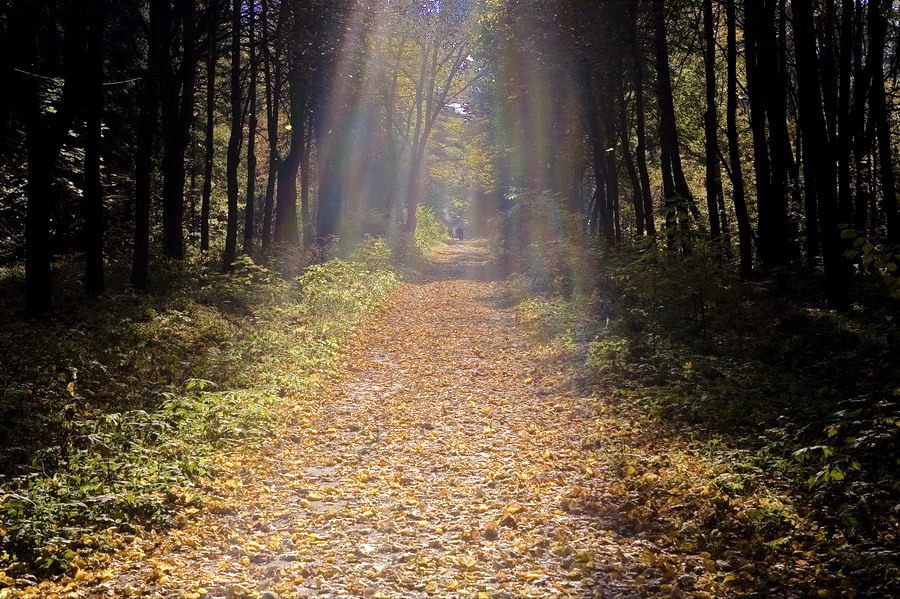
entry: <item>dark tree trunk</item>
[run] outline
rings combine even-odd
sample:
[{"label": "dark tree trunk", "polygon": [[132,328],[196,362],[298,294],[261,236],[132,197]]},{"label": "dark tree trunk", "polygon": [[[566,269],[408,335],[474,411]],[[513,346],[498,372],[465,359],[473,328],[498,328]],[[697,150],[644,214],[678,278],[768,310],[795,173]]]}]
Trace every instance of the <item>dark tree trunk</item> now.
[{"label": "dark tree trunk", "polygon": [[854,42],[853,40],[854,0],[841,0],[839,59],[839,89],[837,122],[838,126],[837,145],[838,179],[838,203],[841,223],[852,223],[851,174],[851,160],[854,130],[851,109],[851,86],[853,67]]},{"label": "dark tree trunk", "polygon": [[765,94],[766,112],[768,119],[771,159],[771,195],[759,200],[759,224],[760,252],[763,266],[769,270],[783,265],[788,254],[787,185],[787,177],[789,166],[790,147],[786,126],[785,68],[783,50],[784,37],[777,34],[776,25],[785,22],[778,19],[778,8],[781,2],[774,0],[761,0],[765,7],[757,30],[760,34],[758,50],[762,59],[761,66],[766,74],[767,83],[757,91]]},{"label": "dark tree trunk", "polygon": [[726,125],[732,189],[732,197],[738,229],[740,265],[741,277],[750,278],[753,269],[752,227],[746,204],[745,188],[737,122],[737,53],[735,0],[726,0],[727,40],[727,106]]},{"label": "dark tree trunk", "polygon": [[633,49],[633,79],[632,83],[635,96],[635,104],[634,108],[636,140],[637,144],[635,150],[636,160],[641,186],[641,193],[647,234],[655,237],[656,231],[650,179],[646,155],[646,121],[644,101],[644,56],[637,30],[637,22],[638,14],[636,8],[633,4],[629,4],[633,13],[629,21],[629,30],[630,44]]},{"label": "dark tree trunk", "polygon": [[177,36],[177,22],[181,16],[181,10],[176,16],[170,1],[165,1],[162,8],[161,31],[162,40],[160,69],[161,73],[161,106],[163,146],[161,169],[163,177],[162,214],[163,250],[168,258],[181,259],[183,252],[182,227],[183,197],[178,195],[178,170],[183,167],[183,153],[179,155],[179,99],[181,87],[181,81],[176,75],[173,68],[175,58],[174,53]]},{"label": "dark tree trunk", "polygon": [[52,148],[53,143],[41,120],[39,83],[35,81],[28,86],[35,89],[29,100],[28,114],[26,114],[28,179],[25,230],[26,254],[26,312],[32,316],[39,316],[49,312],[52,306],[52,278],[50,240],[50,218],[54,192],[52,183],[54,171],[55,153]]},{"label": "dark tree trunk", "polygon": [[307,94],[303,84],[299,63],[295,63],[289,76],[291,129],[290,134],[290,147],[278,170],[277,198],[275,208],[274,240],[277,244],[298,245],[299,239],[297,224],[297,178],[304,150],[305,138]]},{"label": "dark tree trunk", "polygon": [[602,232],[606,241],[611,243],[613,230],[611,215],[608,211],[607,190],[607,169],[608,165],[605,154],[604,135],[601,124],[593,80],[588,64],[584,61],[581,66],[582,72],[581,82],[582,86],[583,100],[588,127],[588,134],[591,145],[593,173],[595,182],[595,191],[589,215],[589,230],[592,235]]},{"label": "dark tree trunk", "polygon": [[848,305],[845,269],[841,252],[835,193],[835,179],[820,87],[820,65],[817,59],[812,0],[793,0],[794,20],[794,43],[797,63],[798,85],[798,109],[801,132],[806,160],[814,165],[814,179],[807,182],[807,186],[814,189],[820,208],[827,295],[830,307],[844,310]]},{"label": "dark tree trunk", "polygon": [[710,229],[710,239],[714,242],[720,241],[722,229],[719,211],[719,198],[722,193],[721,177],[719,165],[717,96],[716,91],[716,52],[713,9],[711,0],[703,0],[703,10],[705,53],[706,111],[704,116],[705,134],[706,187],[707,205]]},{"label": "dark tree trunk", "polygon": [[854,99],[851,113],[853,137],[853,158],[856,167],[855,171],[853,224],[857,230],[864,231],[867,227],[867,216],[871,193],[870,185],[872,165],[870,126],[866,124],[866,102],[871,84],[871,62],[864,64],[863,59],[865,40],[865,5],[858,3],[856,9],[855,18],[853,67],[854,73]]},{"label": "dark tree trunk", "polygon": [[231,45],[230,90],[231,125],[227,156],[227,200],[228,206],[225,247],[223,257],[223,267],[226,271],[231,270],[235,261],[237,252],[238,216],[238,196],[239,192],[238,171],[242,138],[242,114],[240,72],[240,58],[241,0],[232,0],[231,15]]},{"label": "dark tree trunk", "polygon": [[604,122],[603,130],[605,137],[604,141],[606,165],[607,203],[607,212],[609,216],[606,233],[608,239],[619,243],[622,239],[621,227],[619,178],[616,147],[617,147],[616,114],[615,102],[613,91],[616,87],[614,80],[621,76],[617,71],[621,69],[621,63],[613,64],[613,69],[606,73],[604,89],[602,93]]},{"label": "dark tree trunk", "polygon": [[870,0],[868,4],[870,45],[869,56],[872,80],[870,94],[870,103],[871,117],[874,121],[877,144],[882,201],[882,207],[887,227],[887,238],[890,243],[900,243],[900,218],[896,196],[891,130],[887,106],[884,79],[884,45],[886,41],[885,33],[887,21],[885,13],[891,9],[891,3],[886,3],[882,0]]},{"label": "dark tree trunk", "polygon": [[311,156],[313,144],[312,125],[308,122],[305,124],[307,133],[301,158],[300,173],[301,193],[300,191],[301,209],[301,219],[303,230],[303,234],[302,238],[304,247],[309,247],[313,242],[315,233],[310,206],[311,164]]},{"label": "dark tree trunk", "polygon": [[216,65],[218,57],[218,4],[217,0],[210,0],[210,9],[208,14],[206,72],[206,118],[204,131],[205,139],[204,168],[204,182],[201,201],[200,230],[200,250],[208,253],[210,245],[210,216],[213,182],[215,146],[214,136],[215,128],[215,101]]},{"label": "dark tree trunk", "polygon": [[103,108],[103,93],[105,8],[103,0],[92,0],[88,6],[89,18],[85,81],[85,121],[86,131],[85,154],[85,191],[84,206],[85,226],[84,233],[86,269],[85,274],[85,288],[90,295],[100,295],[104,290],[104,233],[103,192],[101,178],[101,123]]},{"label": "dark tree trunk", "polygon": [[[659,127],[661,166],[662,170],[667,232],[670,248],[674,246],[679,223],[685,231],[689,226],[686,214],[689,206],[693,209],[693,199],[686,182],[681,164],[678,136],[673,99],[666,25],[665,0],[653,0],[652,6],[655,43],[657,82],[656,88],[659,111]],[[682,239],[682,250],[686,250],[686,239]]]},{"label": "dark tree trunk", "polygon": [[262,34],[262,41],[264,65],[264,80],[266,99],[266,122],[268,142],[268,169],[263,211],[263,221],[261,235],[261,243],[263,254],[267,253],[271,247],[276,184],[280,165],[279,142],[280,134],[279,130],[280,102],[282,83],[281,70],[278,63],[280,56],[280,34],[286,3],[282,3],[276,28],[276,48],[272,49],[269,36],[269,0],[263,0],[261,4]]},{"label": "dark tree trunk", "polygon": [[135,289],[142,292],[147,291],[149,282],[150,227],[153,158],[159,110],[159,84],[162,40],[161,35],[161,20],[164,0],[150,0],[148,59],[141,104],[137,139],[135,177],[135,212],[134,251],[132,264],[131,283]]},{"label": "dark tree trunk", "polygon": [[[744,7],[745,16],[744,23],[745,58],[747,71],[748,94],[750,107],[750,121],[753,139],[754,155],[754,169],[756,177],[756,187],[760,234],[759,251],[761,258],[764,252],[762,247],[765,242],[769,262],[763,265],[768,268],[772,259],[768,231],[771,226],[767,223],[764,228],[762,222],[763,218],[768,216],[768,205],[774,192],[772,182],[768,134],[766,128],[766,111],[765,88],[767,80],[765,63],[761,46],[766,43],[760,31],[761,23],[766,17],[765,8],[761,2],[745,2]],[[764,240],[762,232],[765,228],[767,235]]]},{"label": "dark tree trunk", "polygon": [[[45,82],[37,77],[28,77],[22,83],[22,89],[11,90],[17,94],[26,134],[26,152],[28,180],[26,190],[25,245],[26,312],[31,316],[45,315],[52,307],[52,279],[50,227],[56,192],[54,181],[57,159],[76,112],[83,100],[83,83],[81,70],[84,56],[84,41],[87,23],[81,8],[73,3],[66,12],[63,28],[64,34],[63,87],[61,104],[55,115],[44,114],[43,106]],[[22,31],[45,31],[39,39],[26,35],[20,41],[20,56],[14,56],[19,64],[29,69],[46,69],[50,72],[58,70],[60,53],[57,23],[44,24],[41,20],[56,17],[54,6],[45,7],[37,3],[22,10],[25,16]]]},{"label": "dark tree trunk", "polygon": [[246,188],[245,216],[243,242],[243,254],[252,254],[255,224],[255,203],[257,164],[256,149],[256,137],[258,124],[257,109],[257,54],[254,37],[255,19],[255,4],[251,4],[248,27],[249,49],[249,82],[248,86],[249,100],[249,107]]},{"label": "dark tree trunk", "polygon": [[[645,220],[642,185],[636,168],[631,148],[630,131],[628,119],[628,109],[625,98],[624,85],[619,84],[617,90],[618,94],[619,133],[621,141],[624,164],[632,191],[632,202],[635,215],[636,236],[641,237],[645,235]],[[571,197],[577,197],[577,193],[573,193]]]}]

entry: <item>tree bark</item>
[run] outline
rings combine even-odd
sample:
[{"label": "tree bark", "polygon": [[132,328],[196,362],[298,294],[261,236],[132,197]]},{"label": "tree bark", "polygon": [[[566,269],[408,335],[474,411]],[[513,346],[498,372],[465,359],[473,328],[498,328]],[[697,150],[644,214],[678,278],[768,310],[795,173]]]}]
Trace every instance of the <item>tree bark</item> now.
[{"label": "tree bark", "polygon": [[[687,184],[681,163],[679,142],[674,107],[666,27],[665,0],[653,0],[652,7],[655,42],[657,81],[657,100],[659,108],[660,148],[667,230],[670,248],[675,242],[679,227],[685,235],[689,227],[689,218],[687,213],[689,209],[696,214],[693,198]],[[687,250],[686,239],[682,239],[681,250]]]},{"label": "tree bark", "polygon": [[274,50],[269,35],[269,0],[262,0],[261,5],[263,59],[264,63],[264,81],[266,100],[266,122],[268,141],[268,168],[266,188],[263,209],[263,219],[261,235],[262,254],[267,254],[271,246],[276,183],[281,159],[278,146],[280,137],[279,123],[282,82],[281,70],[278,63],[280,59],[281,29],[287,4],[282,2],[276,26]]},{"label": "tree bark", "polygon": [[741,276],[746,279],[752,275],[753,262],[752,227],[746,204],[745,187],[737,121],[737,60],[736,17],[735,0],[725,0],[727,28],[727,108],[726,123],[732,192],[732,197],[738,229],[740,269]]},{"label": "tree bark", "polygon": [[884,51],[886,23],[885,12],[891,9],[891,3],[885,4],[883,0],[870,0],[868,4],[870,45],[869,58],[872,79],[870,94],[870,103],[871,117],[874,121],[877,143],[882,201],[882,210],[885,216],[888,243],[900,243],[900,215],[896,195],[891,130],[888,113],[884,80]]},{"label": "tree bark", "polygon": [[814,165],[814,179],[807,182],[807,186],[815,189],[820,208],[827,296],[831,308],[842,309],[848,308],[848,301],[845,268],[841,254],[840,234],[838,229],[835,190],[835,179],[820,87],[819,74],[822,70],[816,55],[816,44],[812,0],[793,0],[794,42],[797,64],[798,86],[798,113],[806,160]]},{"label": "tree bark", "polygon": [[85,253],[85,290],[91,295],[100,295],[104,290],[104,233],[103,192],[101,178],[101,123],[103,108],[103,96],[105,5],[104,0],[91,0],[87,8],[89,22],[86,63],[85,116],[86,135],[85,150],[85,192],[84,205],[85,227],[84,231]]},{"label": "tree bark", "polygon": [[239,192],[238,171],[242,138],[242,114],[240,72],[241,65],[240,60],[241,0],[232,0],[231,15],[231,60],[230,91],[231,125],[227,156],[227,200],[228,206],[225,247],[223,257],[223,269],[227,271],[232,269],[236,258],[237,248],[238,220],[238,196]]},{"label": "tree bark", "polygon": [[248,85],[249,101],[249,107],[246,186],[245,216],[242,252],[248,255],[252,253],[255,233],[255,201],[257,168],[256,145],[256,137],[258,125],[257,108],[257,78],[258,74],[256,42],[254,38],[256,4],[251,2],[248,26],[249,50],[249,81]]},{"label": "tree bark", "polygon": [[629,32],[630,44],[633,49],[633,79],[632,84],[635,97],[635,128],[637,145],[635,149],[636,161],[640,180],[646,231],[649,236],[656,237],[656,231],[650,179],[646,155],[646,122],[644,98],[644,56],[637,29],[638,12],[633,4],[629,4],[632,14],[629,20]]},{"label": "tree bark", "polygon": [[208,252],[210,244],[210,216],[213,182],[215,147],[214,133],[215,129],[215,103],[216,65],[218,57],[218,4],[217,0],[211,0],[209,6],[207,37],[206,78],[206,106],[204,168],[204,182],[201,203],[200,228],[200,248],[202,252]]},{"label": "tree bark", "polygon": [[282,161],[278,170],[277,198],[275,208],[274,240],[276,244],[299,245],[299,236],[297,226],[297,178],[304,150],[305,138],[307,94],[304,88],[299,63],[294,62],[289,78],[290,98],[290,119],[291,123],[290,146],[287,154]]},{"label": "tree bark", "polygon": [[706,112],[704,116],[705,133],[706,191],[711,242],[720,242],[722,230],[718,204],[719,197],[722,193],[721,176],[719,165],[717,96],[716,91],[716,49],[712,0],[703,0],[703,10],[705,54]]},{"label": "tree bark", "polygon": [[135,221],[131,284],[137,291],[146,292],[149,285],[149,273],[151,194],[154,149],[159,112],[159,85],[161,54],[161,20],[164,0],[150,0],[148,54],[138,127],[135,174]]}]

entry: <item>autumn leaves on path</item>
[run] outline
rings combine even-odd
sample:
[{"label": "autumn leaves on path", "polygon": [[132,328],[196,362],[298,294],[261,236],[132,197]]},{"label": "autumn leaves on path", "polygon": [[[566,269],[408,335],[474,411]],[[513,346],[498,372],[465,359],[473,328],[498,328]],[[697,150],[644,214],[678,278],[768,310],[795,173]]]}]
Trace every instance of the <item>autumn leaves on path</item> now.
[{"label": "autumn leaves on path", "polygon": [[520,597],[617,596],[617,577],[607,564],[620,568],[629,558],[593,517],[575,508],[595,483],[592,450],[581,445],[591,421],[592,401],[574,390],[571,374],[542,355],[517,326],[513,311],[503,307],[501,285],[478,279],[480,254],[470,244],[455,244],[438,257],[430,282],[402,285],[384,309],[349,339],[339,379],[319,396],[302,398],[292,426],[256,455],[245,458],[233,476],[218,483],[217,498],[174,530],[138,540],[116,557],[117,564],[78,589],[91,595],[177,597]]}]

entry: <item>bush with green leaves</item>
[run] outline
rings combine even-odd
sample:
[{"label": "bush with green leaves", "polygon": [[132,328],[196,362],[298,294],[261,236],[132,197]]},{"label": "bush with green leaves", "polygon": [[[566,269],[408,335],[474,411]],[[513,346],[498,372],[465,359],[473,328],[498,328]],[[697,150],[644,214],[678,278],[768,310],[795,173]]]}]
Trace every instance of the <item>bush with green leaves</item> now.
[{"label": "bush with green leaves", "polygon": [[446,242],[448,229],[446,224],[437,216],[431,207],[424,205],[419,205],[416,212],[415,248],[418,252],[425,255],[432,252]]},{"label": "bush with green leaves", "polygon": [[[863,310],[840,313],[824,309],[824,298],[815,302],[815,278],[774,276],[771,280],[741,281],[723,252],[696,239],[688,256],[644,241],[599,255],[595,295],[579,294],[567,298],[561,289],[520,305],[526,322],[533,331],[553,338],[562,352],[578,351],[598,384],[630,413],[652,418],[665,433],[690,440],[728,469],[730,495],[746,499],[755,487],[773,489],[816,516],[816,522],[842,543],[818,548],[840,556],[842,575],[857,581],[896,580],[898,554],[895,550],[900,485],[897,457],[900,444],[900,411],[897,406],[900,371],[894,358],[898,338],[888,300],[880,290],[871,294],[874,301]],[[768,516],[758,518],[749,512],[739,536],[781,552],[810,532]],[[720,520],[693,524],[707,541]],[[891,275],[890,260],[871,258],[869,266]],[[862,259],[878,250],[856,242]],[[519,281],[514,287],[541,288]]]},{"label": "bush with green leaves", "polygon": [[[192,260],[170,274],[167,291],[156,297],[116,297],[105,300],[105,310],[75,308],[68,318],[39,324],[38,336],[54,342],[27,344],[28,330],[13,323],[3,325],[11,337],[2,343],[19,343],[22,361],[4,363],[2,375],[5,384],[0,404],[13,417],[32,422],[25,454],[5,465],[0,474],[0,568],[54,572],[66,569],[77,553],[103,546],[109,531],[128,531],[137,526],[163,526],[182,505],[198,502],[204,478],[215,475],[213,458],[224,446],[257,444],[283,423],[279,416],[291,410],[291,398],[307,389],[310,381],[332,373],[341,338],[388,295],[397,282],[396,276],[383,268],[359,262],[335,260],[310,267],[296,280],[288,280],[244,257],[230,274],[221,275]],[[16,449],[7,438],[6,450]]]}]

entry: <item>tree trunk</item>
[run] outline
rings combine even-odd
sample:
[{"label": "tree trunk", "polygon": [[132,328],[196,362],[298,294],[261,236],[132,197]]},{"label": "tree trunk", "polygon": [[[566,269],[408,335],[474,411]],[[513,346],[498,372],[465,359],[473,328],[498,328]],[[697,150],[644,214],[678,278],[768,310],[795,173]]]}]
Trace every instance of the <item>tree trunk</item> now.
[{"label": "tree trunk", "polygon": [[740,265],[741,276],[745,279],[751,277],[753,268],[752,227],[746,204],[745,187],[737,121],[737,53],[735,0],[726,0],[727,40],[727,107],[726,124],[733,201],[738,229]]},{"label": "tree trunk", "polygon": [[26,311],[31,316],[39,316],[49,312],[52,306],[52,276],[50,242],[50,217],[53,199],[53,176],[55,159],[49,132],[41,122],[41,101],[38,81],[33,81],[29,87],[34,87],[34,93],[30,94],[28,112],[26,116],[28,178],[25,228],[26,258],[25,270],[26,276]]},{"label": "tree trunk", "polygon": [[257,54],[254,37],[255,19],[255,4],[251,4],[248,27],[249,49],[249,81],[248,85],[249,101],[249,106],[246,187],[245,217],[242,253],[252,254],[255,224],[255,203],[257,164],[256,149],[256,138],[258,122],[257,111]]},{"label": "tree trunk", "polygon": [[313,144],[312,126],[311,122],[303,124],[306,129],[305,141],[301,158],[300,173],[301,193],[300,191],[301,207],[302,239],[304,247],[310,247],[314,240],[314,232],[313,221],[310,206],[311,164],[311,156]]},{"label": "tree trunk", "polygon": [[817,60],[812,0],[793,0],[794,42],[797,64],[798,86],[798,109],[801,132],[806,160],[814,164],[814,179],[807,182],[807,186],[814,189],[819,203],[826,278],[826,289],[829,305],[837,309],[845,309],[848,305],[846,278],[840,243],[840,234],[838,229],[834,171],[832,167],[831,151],[824,115],[819,76],[821,66]]},{"label": "tree trunk", "polygon": [[638,13],[633,4],[629,3],[632,13],[629,23],[629,32],[630,44],[633,49],[633,79],[632,83],[635,96],[635,125],[637,146],[635,150],[636,160],[641,186],[641,193],[647,234],[655,237],[656,231],[650,179],[646,156],[646,121],[644,101],[644,57],[637,30],[637,23]]},{"label": "tree trunk", "polygon": [[783,266],[787,253],[788,224],[787,219],[787,181],[789,146],[786,128],[786,102],[784,90],[784,57],[781,52],[782,42],[776,32],[778,2],[774,0],[760,0],[761,8],[760,18],[755,27],[759,65],[766,82],[761,89],[758,85],[755,92],[764,94],[765,112],[768,123],[768,134],[771,164],[769,194],[759,196],[759,243],[761,260],[764,268],[771,269]]},{"label": "tree trunk", "polygon": [[870,95],[870,103],[871,117],[874,121],[877,143],[882,201],[882,207],[887,227],[887,240],[891,243],[900,243],[900,215],[897,204],[891,135],[884,80],[884,52],[886,21],[885,12],[891,9],[891,3],[885,4],[883,0],[870,0],[868,4],[870,45],[869,57],[872,79]]},{"label": "tree trunk", "polygon": [[104,233],[103,192],[101,178],[101,123],[103,108],[103,93],[105,8],[103,0],[91,0],[87,8],[89,15],[89,30],[86,61],[85,118],[86,133],[85,152],[85,192],[84,205],[85,225],[84,234],[86,267],[85,274],[85,290],[91,295],[100,295],[104,290]]},{"label": "tree trunk", "polygon": [[839,88],[837,121],[838,125],[837,146],[838,176],[838,203],[841,223],[852,223],[851,174],[851,160],[854,130],[852,123],[851,101],[851,90],[854,44],[853,40],[854,0],[841,0],[839,56]]},{"label": "tree trunk", "polygon": [[[685,215],[688,206],[693,206],[693,201],[681,167],[680,152],[673,100],[665,17],[665,0],[653,0],[652,9],[655,43],[657,82],[656,90],[659,109],[659,127],[661,166],[662,171],[667,232],[670,247],[674,247],[679,226],[686,231],[689,225],[688,220]],[[686,240],[682,239],[682,250],[686,249]]]},{"label": "tree trunk", "polygon": [[715,243],[721,240],[721,221],[718,205],[718,199],[722,193],[721,176],[719,166],[717,99],[716,95],[716,52],[713,9],[711,0],[703,0],[703,11],[705,50],[706,112],[704,116],[705,132],[706,192],[711,241]]},{"label": "tree trunk", "polygon": [[[263,221],[261,235],[262,253],[266,254],[271,247],[276,183],[280,164],[280,158],[278,145],[280,134],[279,130],[280,102],[282,83],[281,69],[279,67],[280,51],[271,49],[269,35],[269,0],[261,0],[262,41],[264,64],[264,81],[266,100],[266,122],[268,141],[268,170],[263,212]],[[286,3],[282,3],[276,28],[276,43],[280,43],[280,32]]]},{"label": "tree trunk", "polygon": [[238,171],[242,138],[242,114],[240,72],[240,58],[241,0],[232,0],[231,15],[231,58],[230,91],[231,125],[227,156],[227,198],[228,208],[225,247],[223,257],[223,268],[227,271],[232,269],[236,258],[238,226],[238,196],[239,192]]},{"label": "tree trunk", "polygon": [[200,224],[200,248],[202,252],[208,252],[210,244],[210,216],[213,182],[215,146],[214,136],[215,128],[215,99],[216,65],[218,57],[217,29],[218,17],[218,4],[215,0],[211,0],[208,17],[206,71],[206,106],[204,172],[204,184],[202,194]]},{"label": "tree trunk", "polygon": [[297,224],[297,177],[304,149],[307,98],[298,64],[294,64],[289,79],[290,97],[290,115],[291,125],[289,150],[278,170],[277,198],[275,208],[274,240],[278,244],[295,245],[299,243]]},{"label": "tree trunk", "polygon": [[134,250],[132,265],[131,284],[137,291],[146,292],[149,284],[150,226],[153,157],[159,110],[159,85],[161,54],[161,20],[164,0],[150,0],[148,60],[142,96],[137,138],[135,176],[135,211]]}]

